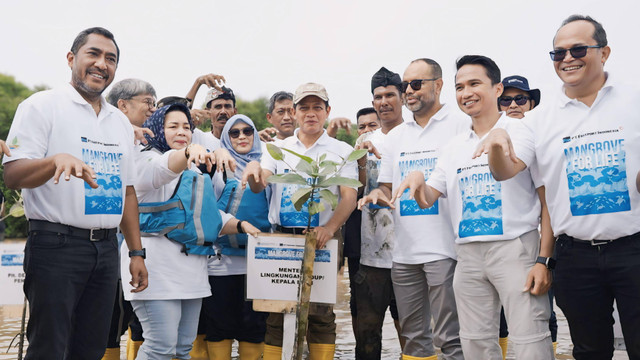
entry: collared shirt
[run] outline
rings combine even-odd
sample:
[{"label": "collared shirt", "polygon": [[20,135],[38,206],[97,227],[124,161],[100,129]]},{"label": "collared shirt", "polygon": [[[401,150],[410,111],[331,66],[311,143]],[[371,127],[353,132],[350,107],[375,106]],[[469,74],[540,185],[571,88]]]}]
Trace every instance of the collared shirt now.
[{"label": "collared shirt", "polygon": [[[445,103],[423,128],[413,120],[407,121],[390,130],[380,151],[382,157],[381,168],[378,178],[378,183],[391,183],[393,188],[397,188],[411,171],[423,171],[427,180],[435,168],[442,147],[457,134],[468,129],[469,119]],[[394,215],[396,241],[393,252],[393,262],[408,264],[424,263],[447,258],[455,259],[454,236],[450,223],[448,205],[439,201],[428,209],[420,209],[415,200],[408,200],[408,192],[400,196]]]},{"label": "collared shirt", "polygon": [[[301,211],[296,211],[291,200],[292,195],[299,189],[300,185],[284,184],[277,183],[272,187],[272,196],[270,204],[269,219],[271,223],[287,227],[294,227],[303,228],[307,226],[308,220],[308,203],[303,205]],[[281,147],[315,159],[326,154],[326,159],[340,163],[354,150],[349,144],[329,137],[325,131],[312,146],[308,148],[299,140],[298,135],[299,129],[296,129],[294,135],[282,141]],[[262,168],[270,171],[274,174],[283,174],[291,171],[290,165],[295,168],[300,160],[297,156],[284,151],[284,161],[275,161],[268,152],[263,155],[261,162]],[[333,215],[330,205],[325,204],[325,210],[311,217],[311,227],[324,226]],[[340,176],[358,180],[356,161],[345,164],[338,176]],[[339,186],[333,186],[328,189],[339,197]]]},{"label": "collared shirt", "polygon": [[44,184],[35,188],[23,190],[26,217],[85,228],[116,228],[120,223],[123,211],[126,186],[135,184],[136,174],[133,161],[134,138],[132,126],[124,114],[101,98],[101,109],[97,117],[93,108],[69,83],[62,87],[36,93],[21,103],[18,107],[6,142],[11,148],[11,157],[4,156],[3,164],[20,159],[40,159],[62,153],[67,153],[81,160],[93,168],[97,175],[98,189],[93,189],[81,179],[73,176],[67,181],[61,176],[57,185],[50,179]]},{"label": "collared shirt", "polygon": [[[489,132],[481,138],[469,127],[467,131],[457,136],[443,148],[437,167],[428,180],[427,184],[442,193],[450,207],[451,215],[451,223],[455,232],[457,244],[482,241],[512,240],[527,232],[538,228],[540,212],[540,203],[528,169],[521,172],[513,178],[506,181],[499,182],[494,179],[490,171],[486,153],[475,159],[471,158],[478,145],[485,139]],[[520,120],[508,117],[503,113],[492,129],[503,128],[516,140],[531,135]]]},{"label": "collared shirt", "polygon": [[546,197],[554,235],[564,234],[584,240],[620,238],[640,231],[640,195],[636,188],[636,177],[640,168],[640,114],[634,110],[640,102],[640,89],[619,83],[607,73],[607,79],[591,107],[575,99],[568,98],[562,89],[557,96],[549,98],[545,107],[525,117],[524,123],[533,133],[523,144],[523,150],[515,154],[524,161],[533,163],[532,172],[546,188]]},{"label": "collared shirt", "polygon": [[212,152],[216,150],[221,147],[220,139],[216,138],[211,132],[204,132],[197,128],[193,130],[192,139],[192,143],[201,145],[206,149]]}]

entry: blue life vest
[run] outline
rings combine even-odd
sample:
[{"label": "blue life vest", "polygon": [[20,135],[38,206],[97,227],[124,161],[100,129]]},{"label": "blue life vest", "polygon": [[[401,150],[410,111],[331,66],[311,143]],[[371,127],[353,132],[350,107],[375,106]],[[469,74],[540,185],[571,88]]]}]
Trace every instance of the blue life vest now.
[{"label": "blue life vest", "polygon": [[[235,216],[239,220],[243,220],[250,223],[261,231],[266,232],[270,232],[271,226],[268,218],[269,206],[265,190],[258,193],[254,193],[248,188],[243,190],[238,180],[234,178],[227,179],[223,191],[218,200],[218,209]],[[221,248],[220,253],[229,256],[246,256],[246,247],[248,238],[246,234],[235,234],[233,235],[223,235],[217,239],[216,244]]]},{"label": "blue life vest", "polygon": [[139,205],[140,232],[144,235],[164,235],[168,238],[183,245],[184,254],[215,255],[215,250],[212,246],[216,239],[222,227],[222,219],[218,210],[210,177],[191,170],[184,170],[173,194],[169,200],[162,202],[143,203]]}]

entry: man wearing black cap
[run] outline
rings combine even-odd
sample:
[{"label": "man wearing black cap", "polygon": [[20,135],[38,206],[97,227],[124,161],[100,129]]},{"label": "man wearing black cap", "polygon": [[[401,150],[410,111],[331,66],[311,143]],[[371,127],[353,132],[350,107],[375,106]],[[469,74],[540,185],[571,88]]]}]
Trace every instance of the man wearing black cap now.
[{"label": "man wearing black cap", "polygon": [[[403,359],[437,359],[434,345],[441,348],[444,359],[463,359],[460,343],[458,319],[452,284],[456,261],[454,242],[455,237],[451,228],[447,205],[441,202],[422,210],[408,193],[400,197],[398,209],[393,212],[395,243],[392,253],[391,277],[396,298],[402,335],[407,340],[403,350]],[[390,131],[379,151],[382,158],[378,182],[379,187],[360,200],[359,207],[363,208],[368,203],[376,204],[378,199],[391,198],[392,189],[397,187],[411,171],[421,171],[427,179],[435,168],[440,148],[456,135],[469,127],[469,122],[448,105],[440,103],[439,98],[443,83],[441,67],[432,59],[418,59],[411,62],[405,71],[401,85],[404,103],[415,114],[412,120],[404,122]],[[435,328],[431,328],[431,317],[435,321]],[[381,119],[385,111],[380,111]]]},{"label": "man wearing black cap", "polygon": [[[394,244],[394,234],[393,217],[389,209],[370,204],[362,209],[360,265],[354,277],[354,288],[357,314],[355,330],[356,338],[356,359],[380,359],[381,353],[382,328],[386,310],[389,306],[399,333],[398,314],[394,296],[391,277],[392,255]],[[382,146],[389,132],[403,122],[402,113],[401,79],[399,75],[383,67],[371,79],[372,104],[379,117],[382,127],[361,137],[355,149],[366,148],[370,150],[369,155],[358,160],[360,172],[365,176],[360,179],[365,185],[364,193],[365,195],[378,186],[377,181],[380,164],[380,157],[376,149]],[[403,345],[402,337],[398,336]]]},{"label": "man wearing black cap", "polygon": [[513,76],[506,77],[501,81],[504,87],[504,91],[498,99],[498,103],[500,110],[506,112],[507,116],[514,118],[522,119],[525,115],[524,113],[533,109],[540,103],[540,89],[530,89],[528,81],[525,77],[515,75]]}]

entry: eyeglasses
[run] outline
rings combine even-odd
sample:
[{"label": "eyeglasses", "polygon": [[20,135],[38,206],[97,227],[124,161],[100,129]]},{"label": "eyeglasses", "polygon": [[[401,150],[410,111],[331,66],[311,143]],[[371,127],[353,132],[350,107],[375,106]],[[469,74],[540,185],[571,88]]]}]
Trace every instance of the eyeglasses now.
[{"label": "eyeglasses", "polygon": [[133,100],[139,101],[146,104],[150,110],[151,109],[158,107],[154,99],[148,98],[142,99],[130,98]]},{"label": "eyeglasses", "polygon": [[507,107],[511,105],[512,101],[515,101],[516,104],[520,106],[524,105],[527,101],[531,100],[531,97],[522,95],[517,95],[515,97],[505,96],[503,97],[499,97],[499,104],[504,107]]},{"label": "eyeglasses", "polygon": [[583,45],[585,46],[576,46],[572,48],[568,49],[562,49],[554,50],[549,52],[551,59],[556,62],[563,61],[566,55],[567,51],[569,51],[572,57],[576,59],[584,57],[587,55],[587,50],[590,48],[601,48],[604,46],[597,45],[589,46]]},{"label": "eyeglasses", "polygon": [[416,79],[409,82],[403,81],[401,84],[402,92],[405,93],[409,85],[410,85],[413,90],[416,91],[420,90],[424,81],[434,81],[440,78],[432,78],[430,79]]},{"label": "eyeglasses", "polygon": [[229,136],[234,139],[239,137],[241,132],[246,136],[248,137],[253,135],[254,133],[254,128],[252,127],[246,127],[241,130],[239,129],[232,129],[228,131]]}]

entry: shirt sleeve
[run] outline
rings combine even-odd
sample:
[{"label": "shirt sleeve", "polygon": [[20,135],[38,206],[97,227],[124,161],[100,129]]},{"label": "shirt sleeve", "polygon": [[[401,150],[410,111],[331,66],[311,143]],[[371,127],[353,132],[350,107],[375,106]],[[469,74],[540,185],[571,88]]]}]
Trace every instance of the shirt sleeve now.
[{"label": "shirt sleeve", "polygon": [[274,174],[276,174],[277,168],[277,161],[272,157],[268,151],[267,152],[263,152],[260,164],[263,169],[270,171]]},{"label": "shirt sleeve", "polygon": [[125,142],[123,146],[128,147],[123,151],[126,151],[126,155],[123,160],[120,166],[125,169],[126,178],[123,179],[123,181],[126,186],[131,186],[136,184],[138,177],[137,169],[135,165],[135,154],[139,147],[135,145],[135,140],[133,128],[127,119],[124,124],[125,138]]},{"label": "shirt sleeve", "polygon": [[446,148],[441,149],[439,157],[435,168],[426,182],[427,185],[430,186],[441,193],[443,198],[447,197],[447,192],[446,171],[444,165],[451,162],[444,154],[450,153],[452,149],[448,149]]},{"label": "shirt sleeve", "polygon": [[[358,176],[357,161],[351,161],[346,163],[344,167],[340,171],[340,176],[356,180],[360,179]],[[343,157],[346,158],[350,155],[353,150],[352,146],[346,145],[344,148],[344,152]],[[357,192],[357,187],[353,187]]]},{"label": "shirt sleeve", "polygon": [[16,160],[23,159],[41,159],[46,156],[49,145],[49,138],[52,128],[52,116],[44,116],[45,110],[38,106],[29,98],[21,103],[17,109],[6,142],[10,149],[11,153],[10,157],[5,155],[3,158],[3,164]]},{"label": "shirt sleeve", "polygon": [[530,126],[533,119],[528,119],[524,121],[513,119],[514,120],[509,122],[506,130],[511,138],[515,153],[518,158],[524,162],[527,167],[529,167],[535,159],[535,151],[534,132]]},{"label": "shirt sleeve", "polygon": [[138,177],[135,183],[136,191],[148,191],[153,189],[157,189],[167,184],[181,175],[181,173],[176,173],[169,169],[168,164],[169,156],[176,150],[170,150],[161,155],[156,150],[140,151],[135,155],[135,164],[138,171]]},{"label": "shirt sleeve", "polygon": [[390,148],[389,143],[393,141],[388,134],[387,137],[383,143],[378,147],[378,151],[381,157],[381,162],[380,169],[378,175],[378,183],[393,183],[393,161],[392,154],[389,148]]}]

